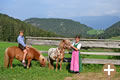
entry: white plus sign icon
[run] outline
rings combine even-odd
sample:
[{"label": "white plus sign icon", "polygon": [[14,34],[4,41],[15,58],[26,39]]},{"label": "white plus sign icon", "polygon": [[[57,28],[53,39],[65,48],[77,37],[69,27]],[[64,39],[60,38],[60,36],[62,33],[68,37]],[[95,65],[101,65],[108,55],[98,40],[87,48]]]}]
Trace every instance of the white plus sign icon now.
[{"label": "white plus sign icon", "polygon": [[105,75],[109,77],[113,77],[114,76],[116,72],[116,68],[113,64],[109,63],[108,63],[104,65],[102,70]]},{"label": "white plus sign icon", "polygon": [[103,70],[108,72],[108,75],[110,75],[111,71],[114,71],[114,69],[112,69],[111,70],[110,65],[108,65],[108,69],[105,69]]}]

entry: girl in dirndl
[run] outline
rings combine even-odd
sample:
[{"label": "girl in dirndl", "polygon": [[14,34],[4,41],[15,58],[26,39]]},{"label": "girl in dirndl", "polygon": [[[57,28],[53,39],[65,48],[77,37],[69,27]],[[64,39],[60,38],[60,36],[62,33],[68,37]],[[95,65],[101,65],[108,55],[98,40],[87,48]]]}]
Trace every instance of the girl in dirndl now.
[{"label": "girl in dirndl", "polygon": [[73,50],[72,53],[71,63],[70,68],[71,72],[78,73],[82,72],[82,63],[80,53],[81,44],[80,41],[80,36],[77,35],[75,38],[75,41],[71,46]]}]

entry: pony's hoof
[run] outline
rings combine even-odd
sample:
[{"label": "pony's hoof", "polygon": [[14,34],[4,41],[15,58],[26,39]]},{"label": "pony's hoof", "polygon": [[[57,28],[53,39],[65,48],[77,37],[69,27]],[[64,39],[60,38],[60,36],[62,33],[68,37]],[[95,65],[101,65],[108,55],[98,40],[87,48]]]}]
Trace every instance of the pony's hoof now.
[{"label": "pony's hoof", "polygon": [[56,71],[57,73],[57,68]]},{"label": "pony's hoof", "polygon": [[10,68],[13,69],[13,67]]},{"label": "pony's hoof", "polygon": [[54,70],[54,67],[52,67],[52,70]]},{"label": "pony's hoof", "polygon": [[29,69],[29,66],[27,66],[27,69]]},{"label": "pony's hoof", "polygon": [[29,69],[31,70],[31,66]]},{"label": "pony's hoof", "polygon": [[49,71],[50,70],[53,68],[49,67]]},{"label": "pony's hoof", "polygon": [[62,72],[62,69],[59,70]]}]

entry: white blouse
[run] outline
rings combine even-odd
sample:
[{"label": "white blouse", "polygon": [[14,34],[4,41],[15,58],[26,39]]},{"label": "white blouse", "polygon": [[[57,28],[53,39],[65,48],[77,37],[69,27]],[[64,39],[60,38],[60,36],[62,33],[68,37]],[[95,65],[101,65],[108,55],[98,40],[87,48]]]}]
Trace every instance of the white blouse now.
[{"label": "white blouse", "polygon": [[73,45],[74,47],[74,44],[79,44],[77,46],[77,47],[80,51],[81,46],[81,43],[78,43],[80,44],[73,42],[72,46]]}]

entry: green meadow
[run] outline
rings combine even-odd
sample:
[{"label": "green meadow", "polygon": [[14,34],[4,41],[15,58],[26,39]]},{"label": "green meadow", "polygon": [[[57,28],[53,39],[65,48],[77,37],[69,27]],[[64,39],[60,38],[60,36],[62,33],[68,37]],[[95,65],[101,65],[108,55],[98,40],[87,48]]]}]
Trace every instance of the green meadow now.
[{"label": "green meadow", "polygon": [[[23,68],[22,64],[18,60],[14,59],[13,64],[13,69],[9,68],[5,69],[3,65],[4,65],[4,53],[6,48],[12,46],[17,46],[17,43],[9,42],[2,42],[1,40],[0,45],[0,80],[64,80],[65,77],[70,77],[74,75],[73,73],[70,73],[69,68],[70,63],[66,62],[63,63],[62,67],[62,71],[57,70],[59,71],[56,72],[55,70],[50,70],[48,69],[48,65],[45,67],[40,67],[39,62],[37,61],[32,61],[32,64],[30,69],[27,69]],[[96,72],[100,72],[101,74],[102,70],[103,65],[93,64],[83,64],[83,72],[81,73]],[[83,58],[93,58],[102,59],[100,58],[105,59],[112,58],[112,56],[102,56],[90,55],[92,56],[86,55],[82,55]],[[90,49],[84,50],[86,49],[81,49],[82,52],[86,51],[90,52],[93,51],[91,52],[95,51],[94,52],[98,51],[100,52],[104,51],[111,52],[115,50],[105,49]],[[42,50],[47,50],[52,47],[56,47],[54,46],[37,46],[33,45],[34,48],[36,48],[41,51]],[[70,58],[71,56],[71,54],[65,54],[65,58],[66,57]],[[119,66],[115,66],[117,67],[117,71],[118,73],[120,72],[120,68]],[[47,54],[43,53],[44,56],[47,56]]]}]

